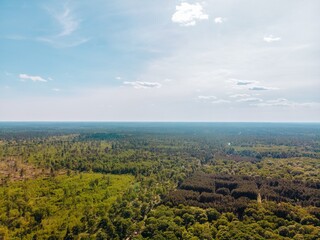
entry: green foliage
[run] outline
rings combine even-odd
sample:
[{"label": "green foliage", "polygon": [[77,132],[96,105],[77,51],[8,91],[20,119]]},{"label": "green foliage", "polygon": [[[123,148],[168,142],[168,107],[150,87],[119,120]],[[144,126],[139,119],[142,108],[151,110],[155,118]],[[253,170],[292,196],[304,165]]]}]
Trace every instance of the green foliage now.
[{"label": "green foliage", "polygon": [[214,161],[212,165],[205,168],[205,172],[221,173],[237,175],[261,176],[266,177],[279,178],[291,180],[297,180],[313,182],[320,182],[320,172],[317,170],[320,169],[320,162],[318,158],[283,158],[281,159],[265,158],[258,162],[241,161],[231,160],[226,161],[218,158]]},{"label": "green foliage", "polygon": [[[0,124],[0,239],[185,239],[197,240],[202,239],[320,239],[320,221],[318,192],[320,188],[319,156],[320,150],[320,130],[318,125],[292,125],[228,124],[163,124],[100,123],[76,124],[44,123],[40,126],[32,124]],[[190,177],[201,170],[209,175],[196,178]],[[219,175],[223,178],[211,177]]]},{"label": "green foliage", "polygon": [[87,233],[90,235],[96,231],[97,225],[100,219],[101,228],[109,230],[108,227],[112,228],[107,219],[109,209],[116,200],[118,196],[124,192],[133,183],[134,179],[132,176],[124,175],[108,175],[83,173],[70,176],[59,176],[54,178],[29,180],[24,182],[19,182],[11,183],[9,186],[0,188],[0,195],[4,197],[0,199],[0,209],[2,209],[0,217],[0,224],[3,234],[9,233],[10,239],[20,237],[30,239],[35,236],[39,239],[43,239],[55,236],[59,238],[65,237],[67,240],[69,235],[78,235],[82,232]]},{"label": "green foliage", "polygon": [[[277,203],[268,202],[262,204],[252,203],[244,214],[244,218],[241,222],[233,213],[225,213],[221,214],[212,208],[205,210],[201,208],[180,205],[176,207],[160,206],[156,208],[149,213],[145,222],[145,227],[140,236],[146,239],[152,239],[157,238],[162,239],[166,239],[166,235],[169,231],[177,239],[240,239],[258,240],[267,239],[299,239],[302,235],[306,239],[317,239],[320,233],[320,228],[313,224],[305,225],[293,220],[289,221],[284,218],[279,217],[275,214]],[[310,217],[303,208],[287,204],[286,206],[292,214],[301,216],[306,215]]]}]

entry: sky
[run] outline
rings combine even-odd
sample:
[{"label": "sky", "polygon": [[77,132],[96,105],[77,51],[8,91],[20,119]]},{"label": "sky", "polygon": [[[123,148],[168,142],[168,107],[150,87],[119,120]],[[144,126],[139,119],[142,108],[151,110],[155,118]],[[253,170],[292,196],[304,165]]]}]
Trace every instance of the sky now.
[{"label": "sky", "polygon": [[60,0],[0,0],[0,121],[158,121],[253,122],[320,122],[320,0],[216,0],[198,1],[150,0],[119,0],[115,1],[93,0],[89,1],[79,0],[70,1]]}]

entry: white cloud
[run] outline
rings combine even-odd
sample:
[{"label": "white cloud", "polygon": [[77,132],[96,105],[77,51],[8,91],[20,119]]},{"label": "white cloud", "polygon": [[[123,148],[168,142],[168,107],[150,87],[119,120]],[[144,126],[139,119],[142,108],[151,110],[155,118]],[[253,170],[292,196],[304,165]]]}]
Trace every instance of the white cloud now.
[{"label": "white cloud", "polygon": [[284,98],[280,98],[273,100],[269,100],[264,102],[253,104],[251,104],[255,106],[266,107],[307,107],[320,106],[320,103],[318,102],[298,102],[290,101]]},{"label": "white cloud", "polygon": [[118,80],[122,80],[123,79],[119,76],[118,76],[114,79]]},{"label": "white cloud", "polygon": [[66,3],[62,12],[59,12],[55,10],[48,8],[47,9],[50,14],[56,21],[60,28],[59,32],[50,36],[38,37],[35,39],[38,41],[47,43],[57,48],[75,47],[85,43],[91,40],[88,38],[76,36],[75,32],[79,29],[80,24],[80,20],[74,15],[70,7],[68,7]]},{"label": "white cloud", "polygon": [[279,98],[274,100],[269,100],[264,103],[265,106],[288,106],[292,104],[292,103],[287,100],[288,99],[283,98]]},{"label": "white cloud", "polygon": [[56,92],[58,92],[62,90],[58,88],[57,88],[53,88],[52,90]]},{"label": "white cloud", "polygon": [[61,37],[56,37],[57,36],[53,37],[40,37],[36,39],[38,41],[47,43],[53,46],[53,47],[60,48],[69,48],[78,46],[83,44],[89,41],[91,39],[89,38],[81,38],[76,40],[66,41],[62,40]]},{"label": "white cloud", "polygon": [[226,81],[229,82],[230,84],[230,82],[238,86],[245,86],[247,85],[259,83],[259,81],[251,80],[244,80],[233,78],[230,79]]},{"label": "white cloud", "polygon": [[40,76],[33,76],[26,74],[19,74],[19,78],[23,81],[28,80],[30,80],[34,82],[47,82],[47,80]]},{"label": "white cloud", "polygon": [[196,25],[196,22],[202,20],[206,20],[210,17],[209,16],[203,12],[203,8],[200,3],[191,4],[184,2],[183,1],[180,5],[176,6],[176,11],[172,16],[172,22],[177,23],[178,23],[182,26],[192,26]]},{"label": "white cloud", "polygon": [[237,80],[236,85],[248,85],[252,84],[257,83],[257,81],[245,80]]},{"label": "white cloud", "polygon": [[250,95],[248,94],[236,94],[228,96],[231,98],[237,98],[246,97],[250,97]]},{"label": "white cloud", "polygon": [[230,103],[230,101],[229,100],[219,99],[211,102],[211,103],[215,104],[226,103]]},{"label": "white cloud", "polygon": [[270,35],[263,38],[264,41],[269,43],[277,41],[280,41],[282,39],[280,37],[276,37],[272,35]]},{"label": "white cloud", "polygon": [[201,100],[210,100],[217,99],[217,97],[213,96],[205,96],[201,95],[203,96],[198,96],[198,99]]},{"label": "white cloud", "polygon": [[259,81],[251,80],[245,80],[235,79],[231,79],[227,81],[233,83],[235,88],[246,89],[254,91],[272,90],[277,90],[278,88],[262,86],[258,85],[254,85],[259,83]]},{"label": "white cloud", "polygon": [[246,98],[238,99],[237,102],[260,102],[264,101],[260,98],[254,98],[250,97],[252,98]]},{"label": "white cloud", "polygon": [[220,17],[216,17],[214,20],[214,21],[216,24],[220,24],[226,21],[226,18]]},{"label": "white cloud", "polygon": [[272,90],[276,90],[277,88],[270,87],[260,86],[253,86],[249,88],[249,90],[253,91],[257,91]]},{"label": "white cloud", "polygon": [[145,88],[143,89],[150,88],[160,88],[162,85],[160,83],[156,82],[149,82],[133,81],[127,81],[122,84],[129,85],[130,85],[137,89],[141,89]]},{"label": "white cloud", "polygon": [[71,12],[71,10],[67,7],[65,7],[64,11],[60,14],[54,13],[53,16],[58,22],[61,25],[62,31],[57,35],[61,37],[63,36],[67,36],[71,34],[78,29],[79,25],[79,21],[75,19]]}]

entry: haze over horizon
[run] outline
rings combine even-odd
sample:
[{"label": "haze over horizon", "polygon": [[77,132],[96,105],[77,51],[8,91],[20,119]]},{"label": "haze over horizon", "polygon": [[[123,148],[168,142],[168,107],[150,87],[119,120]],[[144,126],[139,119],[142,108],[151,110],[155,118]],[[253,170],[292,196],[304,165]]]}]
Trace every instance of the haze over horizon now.
[{"label": "haze over horizon", "polygon": [[245,0],[171,1],[104,1],[100,0],[86,1],[16,1],[2,0],[0,6],[0,121],[131,121],[216,122],[320,122],[320,1],[285,0],[281,1],[270,0],[254,1]]}]

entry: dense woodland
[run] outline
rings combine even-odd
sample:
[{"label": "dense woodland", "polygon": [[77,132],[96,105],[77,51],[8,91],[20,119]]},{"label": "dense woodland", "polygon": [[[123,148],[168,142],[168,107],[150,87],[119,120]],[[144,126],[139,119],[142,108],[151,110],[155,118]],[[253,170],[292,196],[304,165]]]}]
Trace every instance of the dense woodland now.
[{"label": "dense woodland", "polygon": [[272,178],[266,178],[246,176],[226,175],[218,175],[206,174],[201,172],[197,172],[183,182],[178,189],[170,192],[165,201],[174,205],[181,204],[206,208],[213,207],[221,212],[234,212],[242,220],[244,210],[245,210],[249,203],[254,202],[262,203],[262,201],[272,201],[278,203],[291,203],[292,205],[320,207],[320,182],[304,182],[296,180],[294,181]]},{"label": "dense woodland", "polygon": [[0,123],[0,239],[320,239],[320,126],[316,124],[265,124],[179,123]]}]

